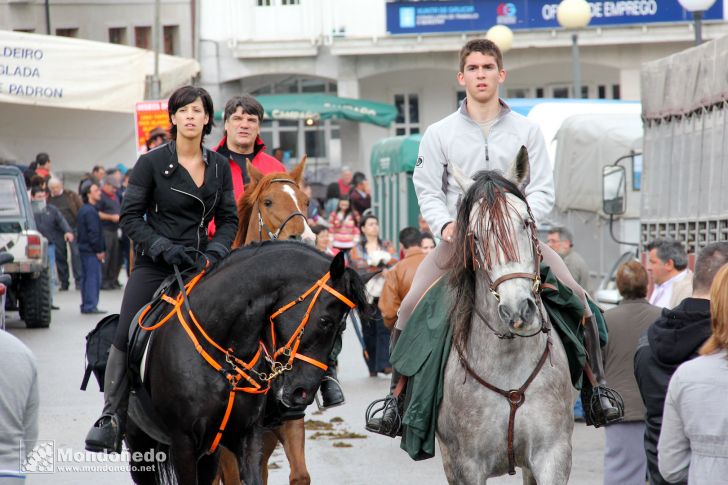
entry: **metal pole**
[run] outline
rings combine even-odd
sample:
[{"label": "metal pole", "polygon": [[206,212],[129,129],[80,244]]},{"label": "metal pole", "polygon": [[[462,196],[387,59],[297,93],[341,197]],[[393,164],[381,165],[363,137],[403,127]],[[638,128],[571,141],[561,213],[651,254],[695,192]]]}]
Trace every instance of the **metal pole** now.
[{"label": "metal pole", "polygon": [[159,99],[161,95],[161,90],[159,74],[159,59],[161,39],[160,24],[160,0],[155,0],[154,11],[153,41],[154,57],[154,72],[152,80],[151,93],[151,99]]},{"label": "metal pole", "polygon": [[50,13],[50,9],[49,0],[45,0],[45,11],[46,29],[47,35],[51,35]]},{"label": "metal pole", "polygon": [[573,98],[582,98],[581,77],[581,73],[579,57],[578,37],[578,33],[572,33],[572,58],[573,80],[573,91],[574,89]]},{"label": "metal pole", "polygon": [[695,45],[697,46],[701,45],[702,41],[702,23],[703,11],[694,11],[693,13],[695,29]]}]

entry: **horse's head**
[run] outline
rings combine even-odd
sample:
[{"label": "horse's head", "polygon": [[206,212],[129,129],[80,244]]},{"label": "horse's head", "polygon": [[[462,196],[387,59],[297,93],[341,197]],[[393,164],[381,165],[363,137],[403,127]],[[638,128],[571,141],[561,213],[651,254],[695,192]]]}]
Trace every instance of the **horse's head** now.
[{"label": "horse's head", "polygon": [[311,244],[315,243],[315,237],[307,222],[307,217],[309,200],[302,188],[306,157],[304,156],[300,163],[289,173],[281,172],[264,175],[248,161],[247,170],[250,175],[250,181],[243,196],[238,202],[238,210],[240,226],[234,245],[236,247],[255,241],[275,239],[283,240],[301,239]]},{"label": "horse's head", "polygon": [[[311,293],[294,307],[279,314],[275,319],[276,337],[279,341],[276,360],[284,364],[291,363],[290,369],[272,382],[276,398],[287,407],[296,407],[310,404],[320,383],[337,335],[341,329],[345,317],[354,306],[367,306],[364,285],[355,270],[346,268],[343,253],[339,253],[332,261],[328,270],[328,277],[322,279],[312,287]],[[289,345],[289,350],[279,351],[285,345]]]},{"label": "horse's head", "polygon": [[[542,324],[537,300],[540,289],[539,271],[540,255],[536,233],[536,226],[522,190],[529,178],[529,161],[526,149],[522,146],[506,177],[496,171],[480,171],[471,179],[464,176],[457,167],[453,164],[454,176],[465,192],[458,210],[456,246],[452,261],[454,269],[453,280],[456,286],[456,296],[466,296],[471,302],[471,307],[485,308],[475,299],[485,295],[487,308],[497,308],[498,320],[509,329],[496,334],[528,336],[538,332]],[[457,288],[468,284],[472,286],[470,290]],[[468,319],[473,315],[468,311]]]}]

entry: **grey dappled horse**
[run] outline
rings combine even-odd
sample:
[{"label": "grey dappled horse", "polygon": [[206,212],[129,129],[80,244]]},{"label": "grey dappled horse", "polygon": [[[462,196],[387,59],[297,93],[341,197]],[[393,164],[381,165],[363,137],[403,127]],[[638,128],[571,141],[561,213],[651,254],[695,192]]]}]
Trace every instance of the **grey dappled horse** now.
[{"label": "grey dappled horse", "polygon": [[445,369],[443,399],[439,411],[437,433],[448,482],[460,484],[485,484],[488,478],[514,472],[514,467],[522,468],[524,484],[558,485],[567,483],[571,467],[571,438],[573,427],[571,379],[564,348],[556,332],[552,330],[539,296],[539,261],[540,257],[533,219],[520,189],[529,178],[529,164],[527,151],[522,147],[506,178],[494,172],[479,172],[474,179],[465,178],[455,166],[455,176],[465,193],[459,209],[450,283],[454,292],[453,345]]}]

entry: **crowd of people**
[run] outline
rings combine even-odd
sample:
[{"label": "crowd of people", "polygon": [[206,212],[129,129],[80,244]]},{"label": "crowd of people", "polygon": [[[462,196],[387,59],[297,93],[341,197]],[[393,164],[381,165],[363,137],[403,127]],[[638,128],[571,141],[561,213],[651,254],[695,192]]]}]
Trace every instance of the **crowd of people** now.
[{"label": "crowd of people", "polygon": [[[59,291],[68,291],[72,282],[76,290],[80,290],[82,299],[80,311],[85,314],[102,314],[107,312],[98,308],[100,290],[113,290],[121,288],[119,277],[123,266],[129,272],[129,240],[119,228],[120,209],[131,171],[122,165],[107,168],[96,166],[82,177],[77,192],[65,187],[64,182],[52,173],[52,158],[46,153],[39,153],[24,174],[30,197],[37,228],[48,241],[48,251],[53,287]],[[54,303],[52,309],[59,308]]]}]

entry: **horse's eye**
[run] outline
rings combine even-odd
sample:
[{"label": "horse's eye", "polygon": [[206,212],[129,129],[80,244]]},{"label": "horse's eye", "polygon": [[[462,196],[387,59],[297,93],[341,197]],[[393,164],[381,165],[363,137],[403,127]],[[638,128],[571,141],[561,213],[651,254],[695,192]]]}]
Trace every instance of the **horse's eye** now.
[{"label": "horse's eye", "polygon": [[264,204],[266,207],[270,207],[272,204],[273,203],[272,200],[268,199],[267,198],[264,202]]},{"label": "horse's eye", "polygon": [[329,327],[332,323],[332,321],[330,318],[326,317],[321,317],[319,320],[320,325],[325,328]]}]

